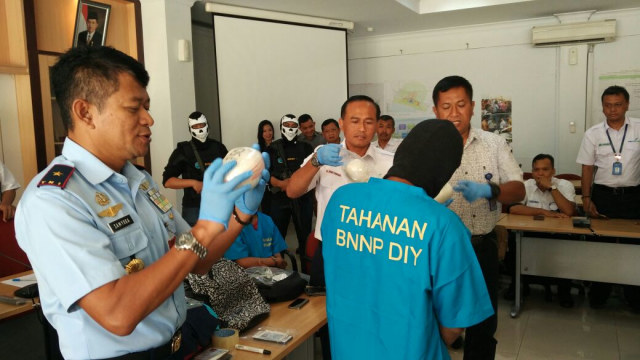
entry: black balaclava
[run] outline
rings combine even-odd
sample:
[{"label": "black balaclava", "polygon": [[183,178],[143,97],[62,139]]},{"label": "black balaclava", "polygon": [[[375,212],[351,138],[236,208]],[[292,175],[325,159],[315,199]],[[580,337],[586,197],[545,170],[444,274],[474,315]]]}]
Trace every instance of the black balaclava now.
[{"label": "black balaclava", "polygon": [[463,151],[463,141],[458,131],[450,121],[433,119],[423,121],[416,125],[409,133],[399,146],[394,156],[393,165],[385,176],[385,178],[393,176],[404,179],[419,187],[423,188],[430,197],[435,197],[451,177],[460,164]]}]

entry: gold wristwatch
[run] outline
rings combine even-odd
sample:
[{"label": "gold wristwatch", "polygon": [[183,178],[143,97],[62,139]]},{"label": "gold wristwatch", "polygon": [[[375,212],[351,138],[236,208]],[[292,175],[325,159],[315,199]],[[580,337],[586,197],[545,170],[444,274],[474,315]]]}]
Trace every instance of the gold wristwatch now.
[{"label": "gold wristwatch", "polygon": [[204,259],[206,256],[208,251],[203,245],[199,243],[197,239],[195,238],[191,232],[187,232],[182,234],[177,237],[175,244],[176,249],[181,250],[190,250],[194,252],[200,259]]}]

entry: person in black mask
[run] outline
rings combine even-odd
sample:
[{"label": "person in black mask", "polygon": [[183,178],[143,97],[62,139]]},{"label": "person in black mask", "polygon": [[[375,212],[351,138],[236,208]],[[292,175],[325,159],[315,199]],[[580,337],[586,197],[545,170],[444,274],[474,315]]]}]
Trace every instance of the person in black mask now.
[{"label": "person in black mask", "polygon": [[195,225],[199,215],[202,186],[203,174],[207,167],[217,158],[224,158],[229,150],[222,143],[208,137],[208,125],[206,117],[201,112],[195,111],[189,115],[188,121],[190,134],[193,138],[189,141],[179,142],[170,157],[163,173],[163,187],[174,189],[184,189],[184,194],[182,202],[182,216],[191,226]]},{"label": "person in black mask", "polygon": [[391,167],[383,179],[372,177],[366,182],[346,184],[336,189],[328,202],[321,225],[327,298],[326,302],[332,359],[380,359],[393,358],[416,359],[448,359],[447,347],[468,327],[483,321],[494,313],[480,267],[473,250],[470,232],[456,214],[434,199],[461,163],[463,151],[462,138],[451,122],[438,120],[426,120],[416,125],[398,147]]},{"label": "person in black mask", "polygon": [[297,136],[300,132],[298,120],[293,114],[287,114],[282,117],[280,121],[281,138],[272,142],[268,150],[271,158],[270,179],[270,189],[272,193],[270,215],[283,237],[286,237],[290,219],[293,221],[299,246],[297,250],[299,254],[305,254],[306,239],[311,230],[313,192],[308,193],[296,199],[292,199],[287,196],[286,191],[291,175],[299,169],[304,159],[313,152],[311,144],[297,140]]}]

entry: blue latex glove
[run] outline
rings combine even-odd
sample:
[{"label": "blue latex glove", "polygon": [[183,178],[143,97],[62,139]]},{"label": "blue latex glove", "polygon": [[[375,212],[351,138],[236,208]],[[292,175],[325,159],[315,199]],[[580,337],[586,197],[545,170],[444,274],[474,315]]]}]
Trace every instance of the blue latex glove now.
[{"label": "blue latex glove", "polygon": [[469,202],[473,202],[480,198],[485,198],[489,199],[492,196],[490,184],[486,183],[481,183],[468,180],[460,180],[454,187],[454,191],[462,193],[463,197]]},{"label": "blue latex glove", "polygon": [[203,177],[203,187],[201,193],[201,202],[200,206],[199,219],[214,221],[223,224],[226,229],[228,226],[228,221],[233,210],[235,201],[250,189],[249,183],[236,189],[239,184],[247,179],[252,175],[251,170],[239,175],[225,183],[224,177],[236,164],[235,160],[222,164],[222,158],[217,158],[206,170]]},{"label": "blue latex glove", "polygon": [[[256,213],[258,208],[261,203],[267,183],[270,178],[270,175],[267,169],[270,167],[269,153],[263,152],[262,155],[265,166],[261,174],[261,178],[255,188],[252,189],[246,192],[235,201],[235,206],[242,212],[249,215],[252,215]],[[253,144],[253,149],[259,150],[259,144]]]},{"label": "blue latex glove", "polygon": [[342,158],[340,155],[341,144],[325,144],[320,147],[316,150],[318,162],[322,165],[337,166],[342,166]]},{"label": "blue latex glove", "polygon": [[448,208],[451,203],[453,202],[453,198],[451,198],[447,200],[443,203],[444,206]]}]

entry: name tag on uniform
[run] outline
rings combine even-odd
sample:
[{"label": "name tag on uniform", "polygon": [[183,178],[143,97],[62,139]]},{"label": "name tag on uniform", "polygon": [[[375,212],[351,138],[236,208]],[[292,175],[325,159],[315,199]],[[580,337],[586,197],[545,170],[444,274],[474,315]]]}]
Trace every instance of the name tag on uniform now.
[{"label": "name tag on uniform", "polygon": [[133,224],[134,222],[130,215],[127,215],[110,223],[108,225],[111,231],[114,233],[127,227],[128,226]]}]

